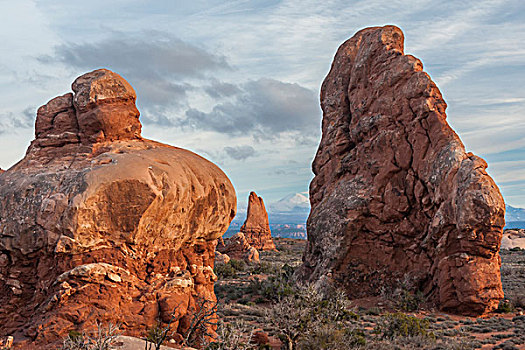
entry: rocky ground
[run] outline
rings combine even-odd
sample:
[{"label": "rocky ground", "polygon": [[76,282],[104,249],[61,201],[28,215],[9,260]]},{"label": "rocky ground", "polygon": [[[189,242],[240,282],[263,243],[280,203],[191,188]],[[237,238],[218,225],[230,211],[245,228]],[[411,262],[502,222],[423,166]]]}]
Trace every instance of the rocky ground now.
[{"label": "rocky ground", "polygon": [[[349,305],[350,317],[344,327],[352,329],[352,336],[345,343],[348,348],[391,349],[525,349],[525,250],[501,250],[502,266],[502,281],[506,298],[495,313],[479,318],[456,316],[426,308],[422,297],[409,293],[404,288],[404,282],[394,291],[382,291],[381,298],[373,298],[351,301]],[[273,239],[279,251],[260,252],[260,264],[249,265],[235,260],[228,264],[215,267],[219,278],[214,288],[219,302],[219,318],[225,323],[236,326],[238,331],[245,332],[245,336],[256,334],[260,338],[269,335],[269,348],[278,349],[285,338],[267,316],[283,298],[294,294],[293,283],[288,279],[294,269],[300,264],[306,241],[286,238]],[[300,334],[299,338],[303,340],[299,348],[314,349],[324,345],[312,344],[307,334]],[[316,339],[324,336],[316,335]]]}]

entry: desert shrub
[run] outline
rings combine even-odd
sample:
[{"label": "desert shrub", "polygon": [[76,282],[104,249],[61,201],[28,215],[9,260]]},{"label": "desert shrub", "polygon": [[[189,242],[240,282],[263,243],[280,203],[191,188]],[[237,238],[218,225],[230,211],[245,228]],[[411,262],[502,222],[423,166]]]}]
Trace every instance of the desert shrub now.
[{"label": "desert shrub", "polygon": [[277,276],[272,276],[262,283],[260,294],[267,299],[271,301],[277,301],[285,297],[290,296],[294,294],[294,286],[285,278],[281,275]]},{"label": "desert shrub", "polygon": [[237,277],[238,272],[244,272],[246,268],[246,263],[241,260],[232,259],[226,264],[216,264],[214,268],[214,273],[220,278],[233,278]]},{"label": "desert shrub", "polygon": [[324,342],[334,345],[330,349],[336,349],[335,344],[339,344],[346,339],[346,344],[360,344],[364,339],[354,325],[355,321],[360,317],[349,309],[349,302],[343,291],[333,291],[327,294],[322,294],[312,286],[297,286],[293,294],[284,297],[274,304],[268,311],[266,317],[269,324],[282,341],[286,349],[291,350],[297,349],[299,343],[313,349],[315,345]]},{"label": "desert shrub", "polygon": [[299,341],[298,348],[302,350],[316,350],[320,349],[327,350],[335,350],[356,348],[366,345],[366,339],[363,331],[349,328],[343,326],[339,323],[330,324],[324,323],[323,324],[317,325],[310,331],[306,333],[304,337]]},{"label": "desert shrub", "polygon": [[254,332],[254,328],[244,321],[240,320],[236,320],[232,322],[227,323],[220,321],[218,322],[217,333],[217,339],[210,343],[206,344],[205,349],[208,350],[253,350],[257,349],[256,345],[250,343],[250,341]]},{"label": "desert shrub", "polygon": [[231,264],[227,263],[228,264],[216,264],[214,268],[214,272],[218,277],[220,279],[228,278],[232,278],[236,277],[237,273],[237,271],[233,268]]},{"label": "desert shrub", "polygon": [[498,307],[495,311],[498,313],[509,313],[514,312],[515,309],[513,304],[508,300],[501,300],[499,304],[498,303]]},{"label": "desert shrub", "polygon": [[227,263],[229,264],[237,271],[241,272],[245,271],[246,267],[246,263],[242,260],[232,259]]},{"label": "desert shrub", "polygon": [[267,262],[263,262],[256,264],[253,265],[250,272],[253,274],[266,274],[271,275],[280,273],[279,272],[279,268],[274,265],[274,264]]},{"label": "desert shrub", "polygon": [[101,323],[97,323],[97,329],[90,332],[84,332],[70,331],[68,335],[64,340],[61,349],[64,350],[109,350],[119,335],[119,325],[114,325],[110,323],[107,327],[103,326]]},{"label": "desert shrub", "polygon": [[399,312],[397,313],[389,313],[381,317],[376,327],[376,332],[384,339],[393,339],[399,337],[425,337],[430,339],[435,338],[435,335],[429,331],[429,321],[424,319],[420,319],[416,317],[407,315]]},{"label": "desert shrub", "polygon": [[382,287],[381,292],[381,297],[393,307],[405,311],[414,311],[419,310],[420,306],[425,300],[423,293],[416,288],[414,278],[407,274],[402,279],[398,279],[396,283],[392,286],[386,287]]},{"label": "desert shrub", "polygon": [[425,300],[422,292],[418,290],[414,293],[405,289],[397,290],[397,301],[396,306],[404,311],[414,311],[419,310],[420,306]]},{"label": "desert shrub", "polygon": [[[188,309],[188,314],[191,315],[189,326],[182,335],[182,345],[200,348],[210,340],[215,335],[210,332],[210,328],[216,325],[217,302],[212,301],[201,298],[197,298],[194,306]],[[163,324],[160,320],[148,330],[146,338],[144,338],[146,350],[154,349],[158,350],[170,335],[174,335],[170,325],[176,320],[177,310],[179,306],[178,304],[172,312],[169,321]]]},{"label": "desert shrub", "polygon": [[295,293],[295,287],[291,281],[291,277],[293,274],[293,268],[285,264],[281,269],[277,271],[275,275],[269,277],[265,280],[261,280],[257,278],[251,280],[246,289],[246,293],[255,296],[259,296],[257,303],[261,303],[267,301],[278,301],[287,296],[289,296]]}]

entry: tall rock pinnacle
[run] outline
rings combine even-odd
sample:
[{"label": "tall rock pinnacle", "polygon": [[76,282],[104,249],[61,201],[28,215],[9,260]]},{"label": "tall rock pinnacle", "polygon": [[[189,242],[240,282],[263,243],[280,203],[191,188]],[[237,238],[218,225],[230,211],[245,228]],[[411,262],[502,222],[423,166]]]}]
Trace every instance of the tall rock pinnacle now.
[{"label": "tall rock pinnacle", "polygon": [[314,178],[310,185],[311,211],[307,226],[309,244],[298,277],[320,284],[342,285],[353,298],[377,294],[381,287],[394,285],[398,279],[409,276],[429,300],[446,311],[468,314],[480,314],[494,309],[503,295],[500,277],[500,259],[498,253],[501,241],[505,207],[499,189],[486,171],[487,165],[484,160],[466,151],[458,136],[446,122],[446,104],[437,86],[423,70],[423,63],[413,56],[404,54],[404,35],[396,26],[364,28],[340,46],[321,90],[321,104],[323,112],[322,139],[313,163]]},{"label": "tall rock pinnacle", "polygon": [[276,250],[275,246],[273,242],[269,225],[268,215],[262,197],[257,196],[257,194],[252,191],[249,196],[248,200],[247,215],[246,219],[240,230],[240,232],[244,233],[246,240],[249,244],[259,250]]}]

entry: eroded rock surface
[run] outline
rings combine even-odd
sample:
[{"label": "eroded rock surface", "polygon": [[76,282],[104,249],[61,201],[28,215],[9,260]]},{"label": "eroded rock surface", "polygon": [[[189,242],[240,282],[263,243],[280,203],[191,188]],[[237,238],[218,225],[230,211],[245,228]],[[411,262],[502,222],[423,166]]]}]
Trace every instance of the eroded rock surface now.
[{"label": "eroded rock surface", "polygon": [[341,45],[336,54],[331,69],[322,86],[321,103],[323,114],[322,128],[323,136],[313,163],[314,178],[310,185],[311,212],[308,221],[308,247],[298,277],[315,282],[319,285],[332,284],[344,286],[351,297],[375,296],[382,288],[409,274],[430,301],[447,311],[469,314],[478,314],[494,309],[503,295],[500,277],[500,259],[498,253],[501,241],[505,207],[502,197],[495,183],[486,172],[487,164],[483,159],[466,152],[459,138],[446,122],[446,104],[437,86],[424,71],[420,60],[403,52],[404,38],[402,31],[394,26],[366,28]]},{"label": "eroded rock surface", "polygon": [[96,321],[119,323],[126,334],[140,336],[160,318],[166,322],[175,308],[178,320],[172,326],[181,333],[188,327],[192,309],[199,298],[215,300],[213,285],[216,277],[213,272],[215,241],[224,233],[235,214],[236,200],[234,189],[226,175],[215,165],[192,152],[142,138],[133,88],[119,75],[107,70],[98,70],[79,77],[72,86],[74,92],[53,99],[37,111],[36,136],[22,160],[0,176],[0,334],[15,334],[15,341],[24,340],[33,344],[46,344],[59,340],[71,330],[80,330],[93,326]]},{"label": "eroded rock surface", "polygon": [[222,254],[228,256],[228,262],[230,258],[238,260],[243,260],[249,262],[253,262],[257,263],[260,262],[259,257],[259,253],[257,249],[249,244],[242,232],[239,232],[229,238],[227,238],[222,246],[218,245],[217,250]]},{"label": "eroded rock surface", "polygon": [[251,192],[248,199],[247,216],[240,230],[244,235],[249,244],[259,250],[276,250],[275,246],[273,242],[269,225],[268,215],[262,197],[257,196],[256,192]]}]

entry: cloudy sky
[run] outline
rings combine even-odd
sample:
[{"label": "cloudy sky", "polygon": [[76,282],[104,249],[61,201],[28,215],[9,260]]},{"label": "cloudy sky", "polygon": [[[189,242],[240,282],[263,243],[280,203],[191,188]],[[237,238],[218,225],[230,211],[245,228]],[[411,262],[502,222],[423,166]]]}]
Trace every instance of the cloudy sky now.
[{"label": "cloudy sky", "polygon": [[319,88],[338,46],[362,27],[389,24],[399,25],[405,33],[405,51],[421,59],[448,101],[448,121],[460,135],[468,149],[489,161],[489,171],[500,187],[508,204],[525,208],[525,2],[520,0],[471,1],[377,0],[342,1],[330,0],[178,1],[108,0],[76,1],[0,0],[0,168],[8,168],[21,158],[32,138],[36,108],[55,96],[68,92],[74,78],[90,70],[105,67],[122,74],[136,88],[144,136],[195,151],[218,164],[233,181],[242,202],[250,190],[255,190],[270,203],[290,193],[307,191],[312,175],[310,167],[320,136]]}]

